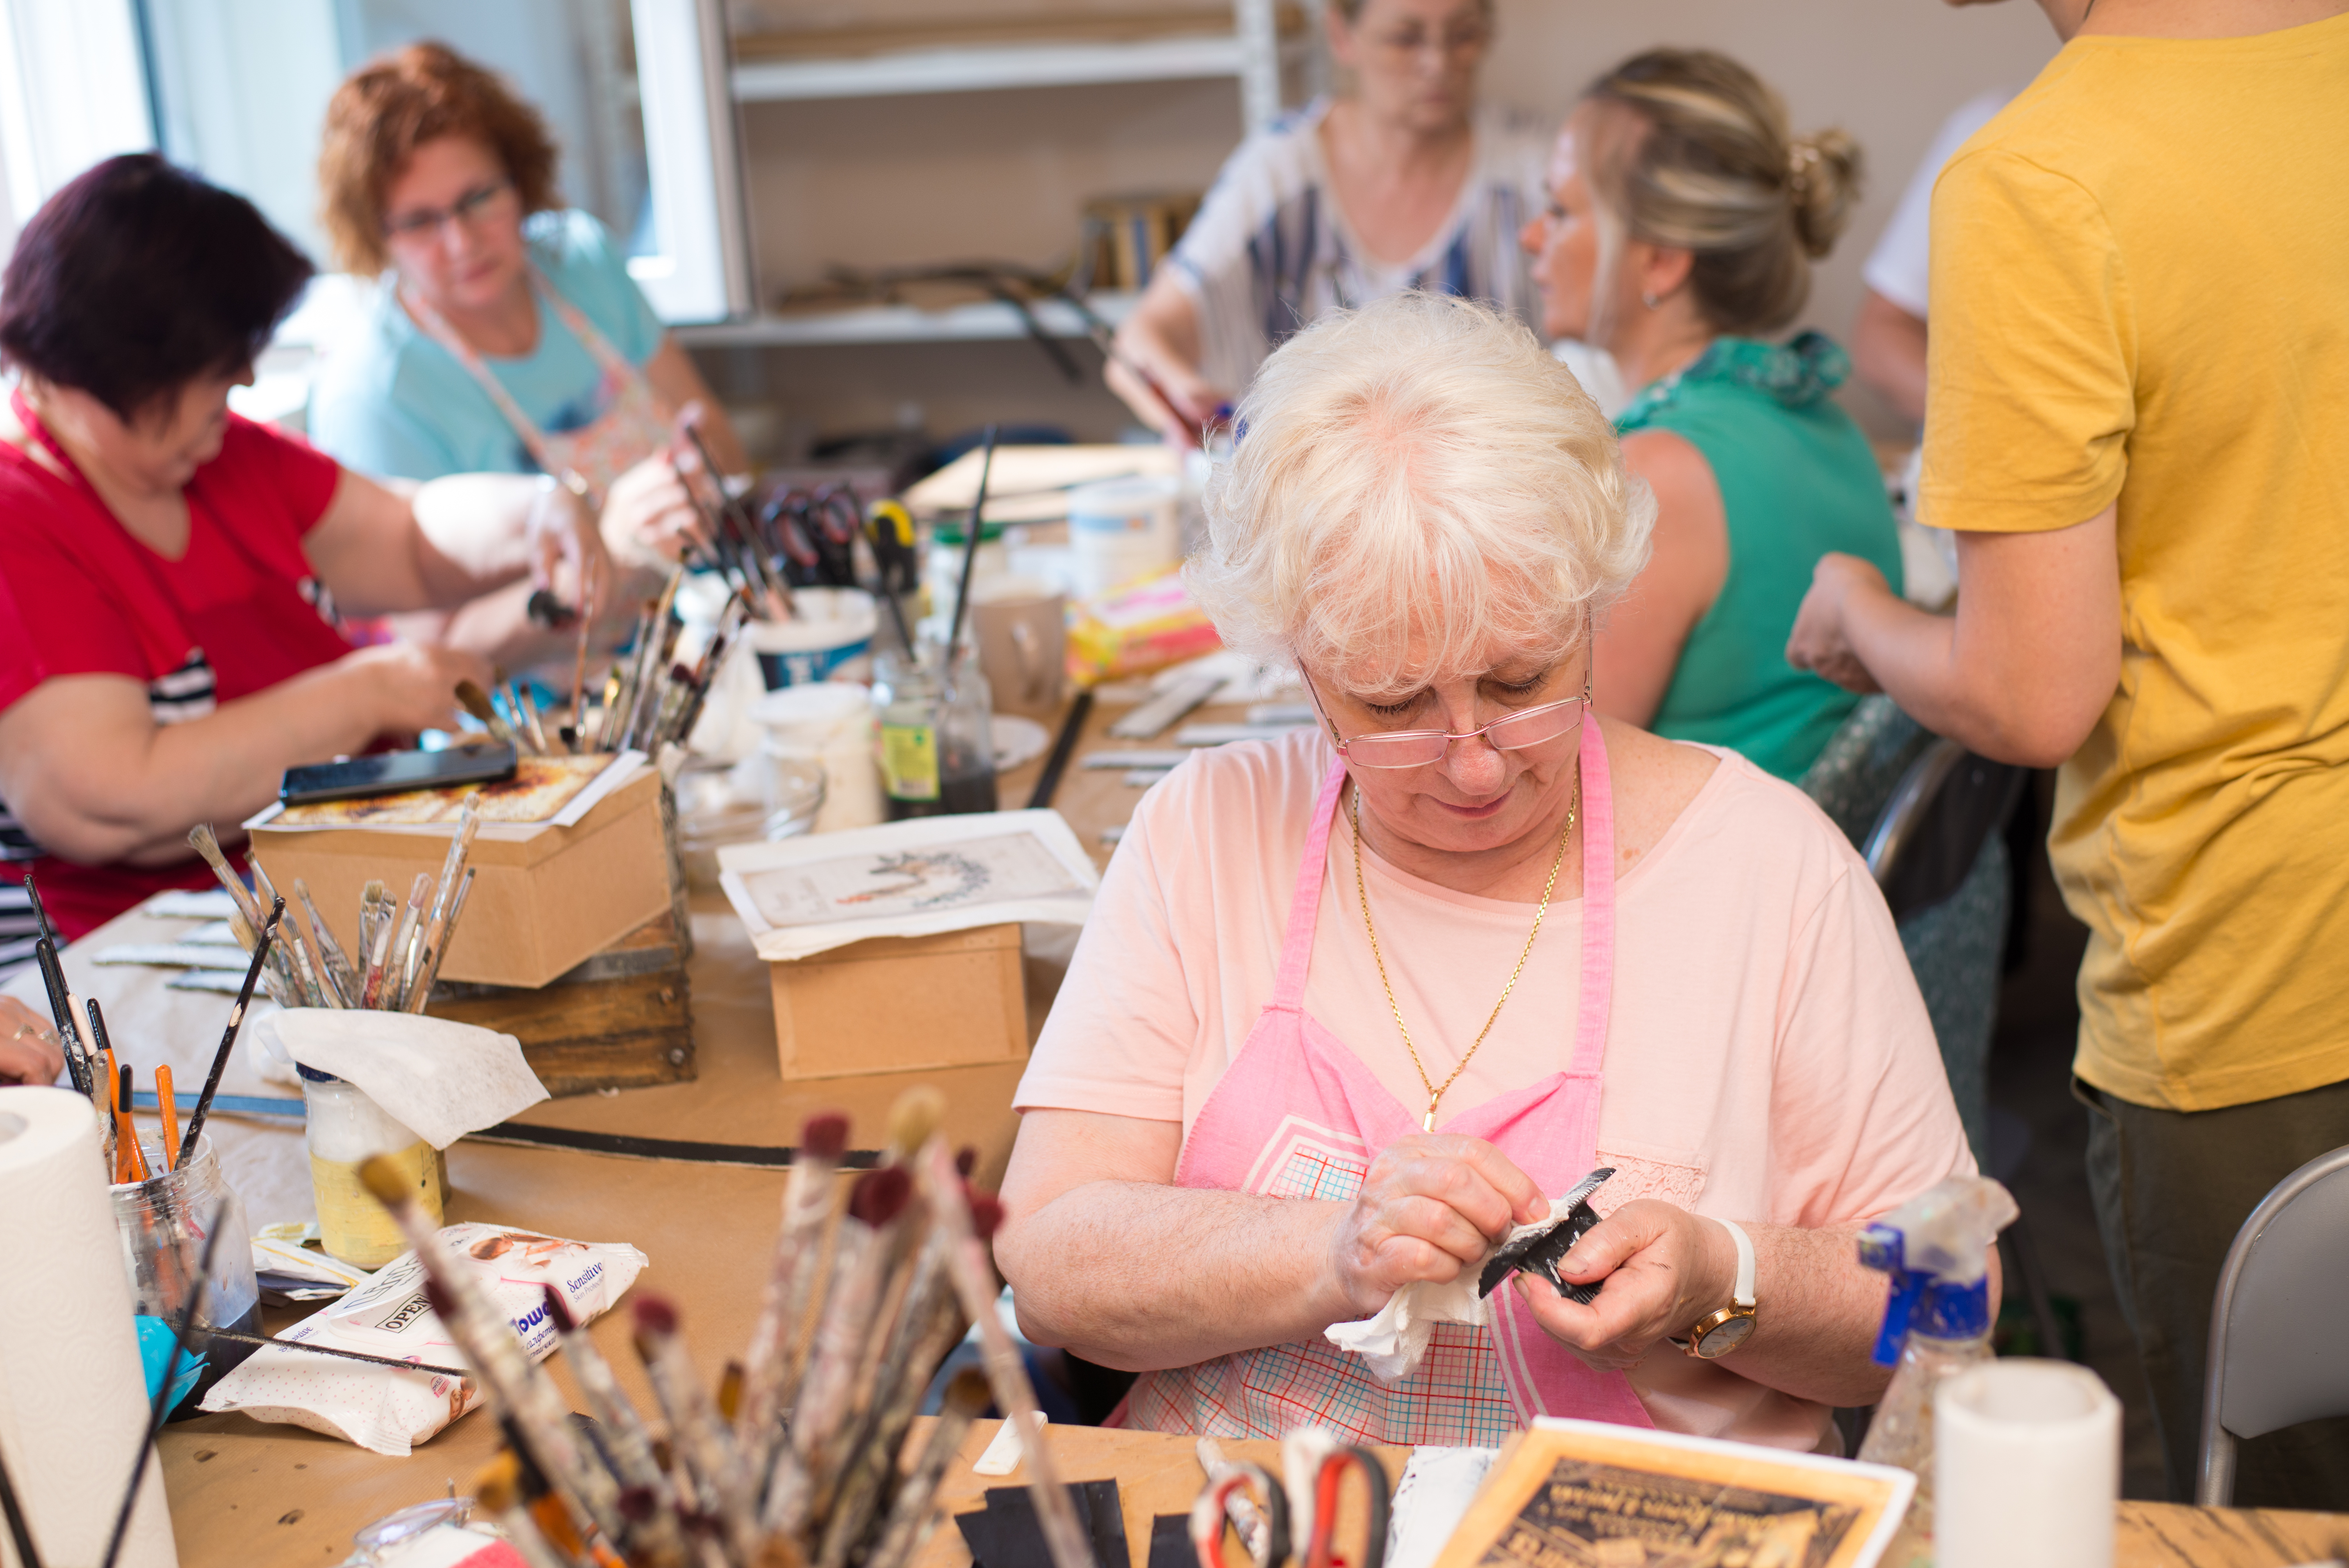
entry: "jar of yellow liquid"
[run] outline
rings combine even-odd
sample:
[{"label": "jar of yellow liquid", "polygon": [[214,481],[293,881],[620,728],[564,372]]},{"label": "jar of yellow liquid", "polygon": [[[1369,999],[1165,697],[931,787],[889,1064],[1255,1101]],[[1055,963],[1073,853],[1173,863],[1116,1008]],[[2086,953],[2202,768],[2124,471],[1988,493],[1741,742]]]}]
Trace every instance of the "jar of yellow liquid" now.
[{"label": "jar of yellow liquid", "polygon": [[385,1207],[361,1184],[357,1168],[378,1154],[389,1159],[409,1181],[430,1223],[437,1228],[444,1219],[443,1165],[439,1152],[410,1129],[390,1117],[366,1093],[348,1081],[300,1066],[307,1109],[305,1134],[323,1248],[329,1254],[360,1268],[378,1269],[409,1249],[408,1241]]}]

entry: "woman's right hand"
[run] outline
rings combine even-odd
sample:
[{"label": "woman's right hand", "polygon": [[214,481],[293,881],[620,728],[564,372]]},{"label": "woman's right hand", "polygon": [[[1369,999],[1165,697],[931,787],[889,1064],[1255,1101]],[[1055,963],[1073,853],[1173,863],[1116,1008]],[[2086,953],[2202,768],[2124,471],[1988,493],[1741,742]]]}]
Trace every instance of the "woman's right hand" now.
[{"label": "woman's right hand", "polygon": [[689,545],[699,543],[706,528],[675,462],[666,450],[638,462],[612,481],[600,519],[601,538],[615,562],[627,568],[666,567],[675,564]]},{"label": "woman's right hand", "polygon": [[1198,371],[1200,333],[1195,306],[1167,273],[1154,284],[1114,335],[1116,351],[1104,366],[1105,382],[1141,419],[1178,448],[1197,447],[1203,428],[1229,416],[1231,395],[1209,383]]},{"label": "woman's right hand", "polygon": [[365,684],[374,701],[378,733],[412,736],[427,728],[457,731],[459,706],[454,692],[459,682],[471,679],[488,691],[497,681],[490,663],[473,652],[406,641],[357,650],[340,662]]},{"label": "woman's right hand", "polygon": [[1399,1287],[1420,1281],[1449,1282],[1477,1263],[1514,1226],[1547,1217],[1549,1204],[1534,1181],[1487,1141],[1454,1135],[1422,1134],[1404,1137],[1377,1154],[1353,1202],[1342,1211],[1330,1240],[1330,1259],[1335,1284],[1356,1318],[1375,1315]]},{"label": "woman's right hand", "polygon": [[51,1021],[15,998],[0,996],[0,1086],[17,1083],[47,1086],[56,1082],[65,1067],[61,1044]]}]

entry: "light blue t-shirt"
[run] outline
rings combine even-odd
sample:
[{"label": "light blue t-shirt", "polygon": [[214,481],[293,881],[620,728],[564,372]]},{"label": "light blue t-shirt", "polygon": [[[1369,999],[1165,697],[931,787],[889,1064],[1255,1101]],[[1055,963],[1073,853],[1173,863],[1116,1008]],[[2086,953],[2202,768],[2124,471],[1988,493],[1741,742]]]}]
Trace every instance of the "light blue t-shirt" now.
[{"label": "light blue t-shirt", "polygon": [[[464,366],[417,325],[399,304],[388,273],[367,315],[328,357],[312,397],[308,432],[313,443],[353,469],[374,475],[424,480],[469,471],[537,473],[538,466],[505,417]],[[660,346],[665,328],[626,272],[625,258],[600,222],[583,211],[536,213],[523,230],[532,258],[546,280],[632,364],[643,366]],[[600,367],[588,349],[542,300],[538,346],[521,358],[483,356],[483,361],[521,408],[549,435],[581,428],[603,414]]]}]

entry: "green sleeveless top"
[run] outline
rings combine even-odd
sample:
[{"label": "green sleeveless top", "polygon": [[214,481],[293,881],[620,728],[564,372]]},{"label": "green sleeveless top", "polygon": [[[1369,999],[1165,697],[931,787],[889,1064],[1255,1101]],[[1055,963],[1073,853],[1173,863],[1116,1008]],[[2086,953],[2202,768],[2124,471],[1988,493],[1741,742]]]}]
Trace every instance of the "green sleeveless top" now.
[{"label": "green sleeveless top", "polygon": [[1717,599],[1692,629],[1650,729],[1667,738],[1729,747],[1781,779],[1799,779],[1860,698],[1786,663],[1783,651],[1819,557],[1832,551],[1854,554],[1878,566],[1897,593],[1903,585],[1896,523],[1873,453],[1857,425],[1827,395],[1849,375],[1849,360],[1840,348],[1818,332],[1804,332],[1785,346],[1737,336],[1719,338],[1684,371],[1644,388],[1616,421],[1620,434],[1666,429],[1692,442],[1711,467],[1723,503],[1730,563]]}]

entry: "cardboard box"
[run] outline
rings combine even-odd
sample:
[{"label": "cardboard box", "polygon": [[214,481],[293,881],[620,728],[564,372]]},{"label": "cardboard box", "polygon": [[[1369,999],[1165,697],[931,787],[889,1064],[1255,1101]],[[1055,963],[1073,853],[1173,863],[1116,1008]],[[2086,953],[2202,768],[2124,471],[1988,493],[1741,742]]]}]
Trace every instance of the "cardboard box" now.
[{"label": "cardboard box", "polygon": [[[660,815],[658,774],[648,769],[597,803],[576,825],[483,823],[466,862],[479,873],[439,975],[443,980],[524,987],[547,985],[671,909],[671,885]],[[323,829],[254,827],[251,843],[276,887],[291,900],[295,878],[302,878],[347,952],[357,952],[359,897],[367,881],[379,879],[403,902],[416,872],[438,875],[456,826],[443,823]]]},{"label": "cardboard box", "polygon": [[426,1008],[429,1015],[513,1035],[533,1070],[556,1099],[609,1088],[631,1088],[692,1080],[698,1077],[686,954],[674,916],[666,913],[544,987],[521,988],[440,980]]},{"label": "cardboard box", "polygon": [[796,961],[770,964],[781,1076],[787,1082],[1022,1060],[1029,1046],[1019,923],[1009,923],[931,936],[869,939]]}]

